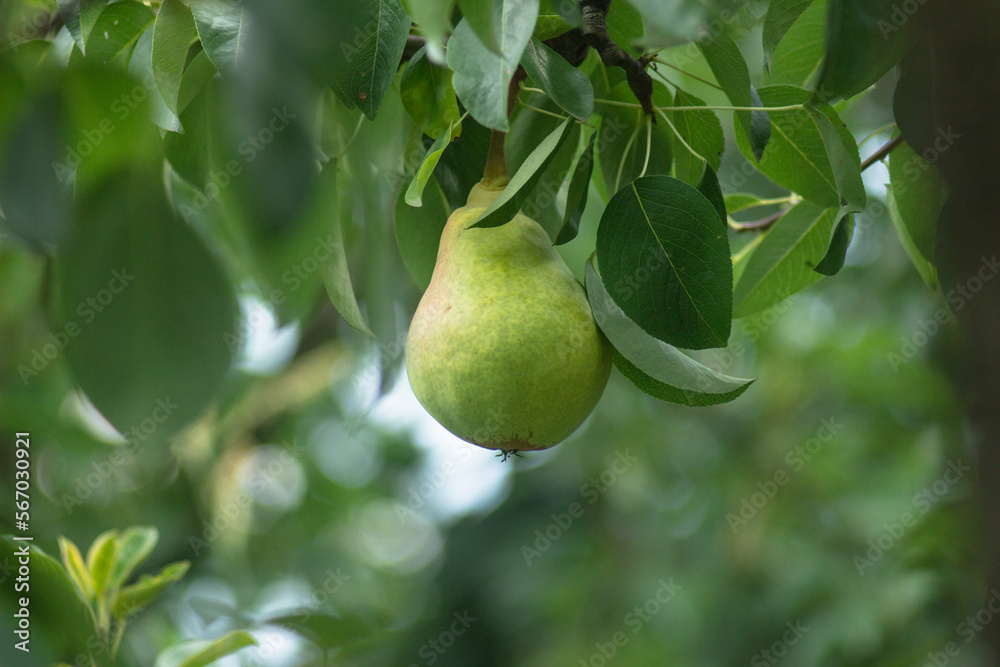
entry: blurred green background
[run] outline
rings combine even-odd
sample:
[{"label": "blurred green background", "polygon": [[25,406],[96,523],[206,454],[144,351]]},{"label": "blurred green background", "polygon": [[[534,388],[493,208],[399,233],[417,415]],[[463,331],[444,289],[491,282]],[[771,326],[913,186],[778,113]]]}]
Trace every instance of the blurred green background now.
[{"label": "blurred green background", "polygon": [[[208,638],[245,628],[259,643],[219,662],[223,665],[637,665],[988,665],[977,639],[986,614],[969,623],[990,596],[980,576],[975,540],[974,461],[956,391],[944,370],[953,350],[952,330],[921,338],[917,332],[943,306],[921,281],[897,240],[884,206],[885,169],[865,172],[871,198],[842,273],[761,314],[736,322],[729,348],[701,353],[700,360],[728,374],[759,379],[732,404],[698,410],[662,403],[639,392],[616,371],[594,414],[572,438],[552,450],[503,461],[446,433],[417,404],[400,369],[406,325],[420,295],[397,253],[391,225],[401,178],[408,125],[398,101],[387,98],[375,124],[350,111],[334,128],[360,128],[342,159],[351,179],[339,184],[349,220],[345,234],[356,287],[378,343],[346,325],[318,288],[294,294],[302,302],[281,313],[234,267],[224,225],[202,222],[197,233],[219,247],[245,323],[235,366],[223,379],[215,408],[168,441],[128,446],[76,389],[60,352],[27,382],[17,368],[52,341],[52,275],[47,259],[9,231],[0,242],[0,533],[13,532],[13,433],[30,430],[32,441],[32,532],[39,547],[57,557],[59,535],[85,548],[104,530],[154,526],[161,538],[139,572],[155,572],[170,562],[190,560],[191,571],[129,625],[118,657],[122,665],[152,665],[158,653],[182,640]],[[50,47],[30,44],[5,52],[0,77],[56,96],[55,109],[80,103],[79,77],[103,77],[70,57],[70,74],[24,74],[33,58],[56,58]],[[12,649],[12,570],[2,568],[0,665],[50,664],[60,629],[37,616],[32,655]],[[282,59],[233,89],[230,110],[295,89],[297,64]],[[891,121],[891,79],[841,112],[859,140]],[[782,194],[758,174],[744,185],[730,121],[721,179],[723,190]],[[273,208],[245,214],[264,227],[282,218],[299,181],[291,178],[255,195]],[[593,190],[579,241],[560,249],[579,276],[603,203]],[[36,11],[52,11],[46,3],[12,2],[0,10],[8,34],[31,28]],[[295,162],[296,140],[291,134],[256,163],[265,175]],[[325,619],[314,642],[275,619],[292,614]],[[296,247],[263,244],[275,265],[287,270]],[[19,97],[0,93],[0,126],[8,132]],[[740,37],[749,61],[760,41],[759,25]],[[278,21],[269,35],[278,51],[289,26]],[[884,131],[861,150],[867,156],[890,135]],[[126,163],[143,150],[130,134]],[[910,360],[906,340],[920,348]]]}]

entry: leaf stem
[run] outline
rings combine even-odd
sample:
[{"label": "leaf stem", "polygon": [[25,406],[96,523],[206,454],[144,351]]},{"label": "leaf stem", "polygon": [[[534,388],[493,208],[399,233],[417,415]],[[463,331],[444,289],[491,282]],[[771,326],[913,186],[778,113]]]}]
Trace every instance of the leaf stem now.
[{"label": "leaf stem", "polygon": [[893,138],[879,149],[862,163],[861,167],[861,171],[865,171],[874,164],[884,159],[896,148],[903,142],[903,135],[901,134]]},{"label": "leaf stem", "polygon": [[675,70],[682,74],[719,90],[723,88],[717,84],[685,70],[679,67],[657,57],[653,59],[657,64],[662,64]]},{"label": "leaf stem", "polygon": [[618,191],[623,171],[624,164],[628,156],[629,152],[632,148],[642,125],[637,123],[634,131],[626,144],[619,166],[614,185],[614,192]]},{"label": "leaf stem", "polygon": [[651,127],[652,116],[646,116],[646,127],[647,133],[646,152],[643,167],[639,176],[640,178],[645,175],[649,162],[651,150],[651,141],[652,131]]},{"label": "leaf stem", "polygon": [[565,121],[567,117],[533,106],[522,101],[518,98],[518,104],[530,110]]},{"label": "leaf stem", "polygon": [[[787,106],[767,107],[714,106],[710,105],[702,106],[675,106],[653,107],[663,111],[759,111],[771,112],[799,110],[807,108],[803,104],[796,104]],[[641,108],[641,105],[637,104],[612,100],[600,99],[594,99],[595,103],[634,108]]]},{"label": "leaf stem", "polygon": [[896,123],[894,122],[886,125],[877,129],[868,135],[858,143],[859,148],[861,147],[871,139],[883,132],[889,129],[896,127]]},{"label": "leaf stem", "polygon": [[707,164],[707,160],[690,146],[671,121],[664,111],[657,107],[656,110],[671,129],[682,145],[694,156],[702,160],[703,163]]}]

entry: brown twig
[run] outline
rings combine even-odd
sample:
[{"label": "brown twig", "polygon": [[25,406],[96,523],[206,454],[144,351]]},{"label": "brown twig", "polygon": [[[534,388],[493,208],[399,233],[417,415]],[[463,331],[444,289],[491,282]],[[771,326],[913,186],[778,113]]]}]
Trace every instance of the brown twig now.
[{"label": "brown twig", "polygon": [[903,142],[903,135],[901,134],[892,139],[883,146],[863,162],[861,166],[861,171],[865,171],[874,164],[882,160],[886,157],[897,147]]},{"label": "brown twig", "polygon": [[580,5],[583,21],[582,34],[584,43],[596,50],[605,66],[622,68],[625,72],[629,86],[646,114],[653,117],[652,94],[652,78],[647,72],[644,64],[626,52],[609,37],[606,24],[606,17],[612,0],[581,0]]}]

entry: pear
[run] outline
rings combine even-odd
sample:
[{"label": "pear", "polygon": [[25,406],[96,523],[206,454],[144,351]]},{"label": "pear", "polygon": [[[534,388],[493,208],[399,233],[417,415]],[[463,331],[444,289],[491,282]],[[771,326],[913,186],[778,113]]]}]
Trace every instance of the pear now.
[{"label": "pear", "polygon": [[480,183],[472,188],[466,206],[453,211],[443,231],[431,281],[415,312],[406,342],[406,368],[413,393],[432,416],[453,434],[480,447],[508,452],[551,448],[573,433],[593,410],[607,383],[612,361],[611,347],[596,325],[585,291],[553,248],[547,233],[533,220],[520,212],[510,223],[494,228],[469,228],[503,190]]}]

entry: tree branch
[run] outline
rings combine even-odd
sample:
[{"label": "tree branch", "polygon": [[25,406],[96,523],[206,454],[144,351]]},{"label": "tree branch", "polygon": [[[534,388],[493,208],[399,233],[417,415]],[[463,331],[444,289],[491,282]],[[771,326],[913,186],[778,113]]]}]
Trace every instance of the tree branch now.
[{"label": "tree branch", "polygon": [[861,167],[861,171],[865,171],[874,164],[882,160],[886,157],[897,147],[903,142],[903,135],[901,134],[888,142],[862,163]]},{"label": "tree branch", "polygon": [[585,44],[596,50],[605,66],[621,68],[625,71],[630,88],[647,115],[653,116],[652,95],[652,79],[646,71],[645,66],[625,51],[610,38],[606,25],[606,17],[612,0],[580,0],[580,6],[583,19],[582,35]]}]

